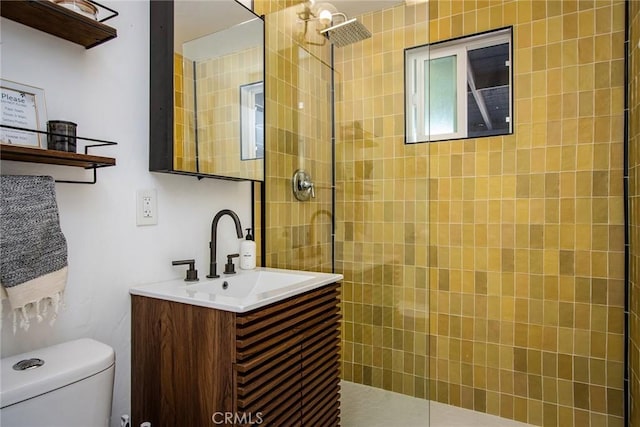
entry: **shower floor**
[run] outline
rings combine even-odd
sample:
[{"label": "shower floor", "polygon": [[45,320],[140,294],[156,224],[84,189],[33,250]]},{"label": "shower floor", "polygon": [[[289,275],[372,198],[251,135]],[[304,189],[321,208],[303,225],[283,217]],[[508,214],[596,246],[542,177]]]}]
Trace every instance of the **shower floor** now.
[{"label": "shower floor", "polygon": [[[372,387],[345,381],[341,381],[341,427],[388,427],[392,426],[415,427],[522,427],[529,425],[523,423],[440,403],[412,397]],[[429,426],[429,411],[431,411],[430,422]]]}]

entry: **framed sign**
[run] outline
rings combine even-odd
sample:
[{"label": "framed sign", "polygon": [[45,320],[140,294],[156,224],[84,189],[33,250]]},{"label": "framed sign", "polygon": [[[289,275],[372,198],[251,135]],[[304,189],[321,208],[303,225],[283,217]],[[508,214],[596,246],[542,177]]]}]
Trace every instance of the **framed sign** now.
[{"label": "framed sign", "polygon": [[[32,129],[45,132],[47,120],[44,93],[42,89],[6,80],[0,78],[0,124],[27,129]],[[8,128],[0,126],[0,142],[7,144],[26,146],[40,148],[46,148],[46,134]]]}]

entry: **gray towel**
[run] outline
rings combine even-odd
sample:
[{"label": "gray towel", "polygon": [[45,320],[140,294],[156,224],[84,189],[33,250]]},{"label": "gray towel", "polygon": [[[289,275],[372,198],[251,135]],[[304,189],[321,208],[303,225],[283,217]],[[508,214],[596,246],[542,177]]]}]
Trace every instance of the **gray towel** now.
[{"label": "gray towel", "polygon": [[54,304],[56,309],[66,281],[67,261],[67,244],[60,227],[58,210],[55,195],[55,184],[52,177],[44,176],[1,176],[0,184],[0,282],[10,301],[12,309],[22,311],[22,327],[28,329],[28,308],[35,308],[35,315],[41,321],[41,314],[47,313],[41,313],[40,304],[43,300]]}]

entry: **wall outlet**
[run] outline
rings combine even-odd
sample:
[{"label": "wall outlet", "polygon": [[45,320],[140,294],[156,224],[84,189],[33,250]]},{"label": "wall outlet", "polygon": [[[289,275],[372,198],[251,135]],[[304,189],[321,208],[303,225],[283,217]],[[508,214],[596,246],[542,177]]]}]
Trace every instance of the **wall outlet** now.
[{"label": "wall outlet", "polygon": [[157,209],[157,193],[155,189],[148,190],[138,190],[136,194],[136,214],[137,220],[136,222],[138,226],[155,225],[158,223],[157,218],[158,214]]}]

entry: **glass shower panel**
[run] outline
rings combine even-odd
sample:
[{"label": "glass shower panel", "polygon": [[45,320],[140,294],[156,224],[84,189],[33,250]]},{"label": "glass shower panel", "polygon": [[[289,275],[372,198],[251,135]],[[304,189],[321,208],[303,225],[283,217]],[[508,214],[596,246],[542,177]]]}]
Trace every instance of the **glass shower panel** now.
[{"label": "glass shower panel", "polygon": [[[428,3],[411,5],[407,2],[388,9],[370,12],[356,17],[374,33],[371,39],[342,48],[334,48],[336,124],[336,241],[335,245],[336,271],[345,275],[342,285],[342,390],[341,413],[342,427],[377,426],[401,426],[424,427],[429,425],[430,369],[429,279],[430,275],[429,200],[430,177],[429,152],[431,144],[404,144],[405,120],[405,85],[403,63],[405,42],[420,45],[428,43]],[[409,31],[417,36],[409,40],[405,36]],[[395,22],[388,27],[376,23]]]},{"label": "glass shower panel", "polygon": [[[374,33],[373,38],[342,48],[333,47],[300,21],[301,4],[266,15],[266,103],[265,182],[266,266],[330,271],[335,263],[335,271],[344,275],[341,290],[341,310],[343,318],[341,333],[341,427],[405,425],[424,427],[429,425],[430,354],[429,295],[429,148],[430,144],[403,145],[404,111],[397,104],[403,97],[403,71],[393,67],[403,55],[403,47],[394,45],[393,41],[402,39],[409,26],[398,25],[387,32],[373,24],[393,16],[392,22],[404,22],[401,16],[421,28],[417,33],[428,35],[428,5],[424,3],[408,6],[404,3],[390,9],[370,12],[357,18]],[[291,190],[291,179],[296,169],[305,169],[315,182],[316,198],[306,202],[296,201]],[[384,46],[394,46],[394,52],[373,49],[371,45],[382,37]],[[335,234],[335,251],[332,243],[332,230]]]},{"label": "glass shower panel", "polygon": [[[294,24],[298,19],[297,13],[302,4],[266,15],[266,120],[267,138],[265,143],[266,173],[266,266],[273,267],[329,272],[333,271],[333,217],[332,84],[332,71],[328,46],[317,46],[305,43],[299,36],[298,29]],[[315,187],[315,197],[303,202],[296,199],[292,191],[292,177],[297,170],[304,170],[310,175]]]},{"label": "glass shower panel", "polygon": [[438,135],[456,133],[458,128],[457,123],[457,55],[452,55],[425,61],[425,83],[424,87],[427,88],[424,99],[427,106],[425,109],[425,135]]}]

